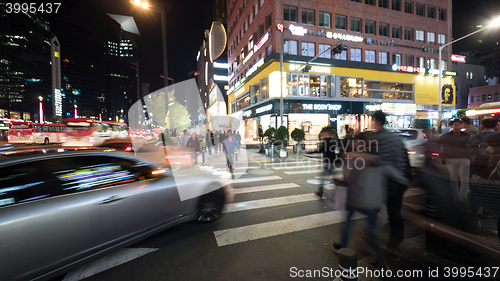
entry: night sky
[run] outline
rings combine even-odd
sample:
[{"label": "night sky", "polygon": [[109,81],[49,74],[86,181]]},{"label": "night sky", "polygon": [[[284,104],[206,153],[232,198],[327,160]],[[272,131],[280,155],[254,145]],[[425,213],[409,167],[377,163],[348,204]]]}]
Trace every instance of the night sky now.
[{"label": "night sky", "polygon": [[[108,13],[133,16],[141,34],[139,43],[141,54],[140,76],[141,82],[150,82],[150,90],[155,91],[163,86],[163,81],[160,77],[163,71],[162,60],[160,14],[153,11],[144,11],[133,5],[127,0],[66,0],[67,7],[72,9],[58,18],[89,28],[97,39],[106,40],[104,23]],[[204,37],[204,30],[209,29],[212,18],[212,0],[158,0],[149,1],[150,5],[165,8],[167,16],[167,41],[169,77],[174,78],[176,82],[188,79],[188,72],[196,70],[196,55]],[[486,24],[488,20],[500,14],[500,0],[453,0],[453,37],[458,38],[476,30],[475,25],[480,24]],[[453,45],[453,52],[481,50],[486,52],[491,51],[495,42],[500,41],[500,27],[498,29],[482,32],[467,39]],[[476,43],[480,39],[484,40],[485,44]]]}]

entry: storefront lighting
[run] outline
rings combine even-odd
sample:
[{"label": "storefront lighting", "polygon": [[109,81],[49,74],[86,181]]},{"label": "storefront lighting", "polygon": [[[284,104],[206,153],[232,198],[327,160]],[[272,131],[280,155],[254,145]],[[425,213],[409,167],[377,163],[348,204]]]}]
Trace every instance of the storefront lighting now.
[{"label": "storefront lighting", "polygon": [[262,106],[256,109],[256,114],[258,114],[269,111],[270,110],[272,110],[273,106],[273,104],[267,104],[269,105]]},{"label": "storefront lighting", "polygon": [[234,96],[235,98],[242,94],[244,92],[245,88],[244,87],[234,93]]},{"label": "storefront lighting", "polygon": [[291,25],[287,28],[291,31],[292,35],[300,36],[304,36],[307,32],[307,29],[304,28],[300,26]]},{"label": "storefront lighting", "polygon": [[214,68],[228,69],[229,68],[229,64],[225,63],[214,62],[213,65]]},{"label": "storefront lighting", "polygon": [[349,84],[349,87],[355,87],[357,86],[356,79],[354,78],[351,78],[347,79],[347,80]]}]

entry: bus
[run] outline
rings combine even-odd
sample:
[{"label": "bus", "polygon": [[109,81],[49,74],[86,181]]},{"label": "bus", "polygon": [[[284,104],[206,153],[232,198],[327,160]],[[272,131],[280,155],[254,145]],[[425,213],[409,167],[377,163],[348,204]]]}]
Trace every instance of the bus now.
[{"label": "bus", "polygon": [[8,134],[7,138],[9,143],[39,144],[62,143],[64,138],[64,124],[44,124],[28,122],[10,122],[9,127]]},{"label": "bus", "polygon": [[64,120],[65,128],[65,138],[63,141],[63,146],[101,146],[106,140],[113,139],[126,139],[130,138],[129,128],[126,123],[107,121],[101,121],[85,118],[69,118]]}]

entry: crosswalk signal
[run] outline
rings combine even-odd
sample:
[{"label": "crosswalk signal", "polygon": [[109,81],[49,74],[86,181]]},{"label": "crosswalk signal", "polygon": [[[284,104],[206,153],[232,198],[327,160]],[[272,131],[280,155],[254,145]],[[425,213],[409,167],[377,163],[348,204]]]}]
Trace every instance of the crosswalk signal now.
[{"label": "crosswalk signal", "polygon": [[337,45],[336,47],[332,48],[331,53],[333,56],[341,53],[344,51],[347,51],[347,46],[342,44]]}]

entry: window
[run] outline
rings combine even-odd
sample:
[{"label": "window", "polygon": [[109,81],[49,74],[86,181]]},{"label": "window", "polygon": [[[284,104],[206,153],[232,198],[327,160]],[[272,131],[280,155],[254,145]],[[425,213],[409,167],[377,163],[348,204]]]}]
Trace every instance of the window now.
[{"label": "window", "polygon": [[392,38],[399,39],[401,39],[401,26],[392,26]]},{"label": "window", "polygon": [[471,71],[470,75],[470,79],[473,79],[473,73]]},{"label": "window", "polygon": [[389,8],[389,0],[379,0],[379,7],[385,8]]},{"label": "window", "polygon": [[315,55],[315,43],[306,42],[302,42],[302,55],[305,56],[309,56],[314,57]]},{"label": "window", "polygon": [[375,63],[375,51],[371,50],[365,50],[365,62],[370,63]]},{"label": "window", "polygon": [[346,16],[335,15],[335,29],[342,30],[346,30]]},{"label": "window", "polygon": [[244,32],[246,32],[248,28],[248,23],[249,22],[245,21],[244,26]]},{"label": "window", "polygon": [[[330,45],[319,44],[319,53],[321,54],[320,57],[325,58],[331,58],[331,53],[330,51],[324,52],[326,50],[332,46]],[[322,54],[320,53],[325,52]]]},{"label": "window", "polygon": [[435,69],[436,64],[435,63],[435,59],[431,59],[427,60],[427,68],[430,69]]},{"label": "window", "polygon": [[388,37],[389,35],[388,28],[388,24],[383,23],[379,23],[379,35],[381,36]]},{"label": "window", "polygon": [[264,4],[264,0],[260,0],[260,6],[261,8]]},{"label": "window", "polygon": [[351,48],[351,53],[350,60],[352,61],[356,61],[361,62],[361,49]]},{"label": "window", "polygon": [[392,0],[392,10],[401,11],[401,0]]},{"label": "window", "polygon": [[393,66],[394,64],[398,65],[402,65],[401,62],[401,54],[393,54],[392,57],[392,62]]},{"label": "window", "polygon": [[[283,15],[284,21],[297,22],[297,7],[295,7],[283,6],[284,16]],[[271,15],[272,14],[269,14],[269,18]]]},{"label": "window", "polygon": [[261,38],[264,34],[265,30],[264,32],[265,28],[264,30],[264,24],[260,24],[262,25],[259,25],[259,38]]},{"label": "window", "polygon": [[292,40],[285,40],[284,43],[284,53],[293,55],[297,55],[298,41]]},{"label": "window", "polygon": [[365,0],[365,4],[372,5],[376,6],[375,5],[375,0]]},{"label": "window", "polygon": [[414,56],[409,55],[405,55],[405,61],[404,65],[407,66],[414,66]]},{"label": "window", "polygon": [[254,13],[256,17],[258,13],[258,4],[255,4],[254,9]]},{"label": "window", "polygon": [[252,12],[251,11],[248,17],[248,21],[250,25],[251,24],[253,20]]},{"label": "window", "polygon": [[375,35],[375,22],[373,21],[365,21],[365,33],[368,34]]},{"label": "window", "polygon": [[413,41],[413,29],[411,28],[405,28],[405,34],[404,39],[408,41]]},{"label": "window", "polygon": [[435,42],[435,33],[431,32],[428,32],[428,40],[427,38],[428,43],[430,43],[434,44]]},{"label": "window", "polygon": [[446,21],[446,10],[444,9],[438,9],[438,19],[444,21]]},{"label": "window", "polygon": [[425,16],[425,8],[424,4],[421,4],[417,3],[416,6],[416,15],[421,16]]},{"label": "window", "polygon": [[302,23],[305,24],[311,25],[315,25],[315,11],[313,10],[302,9]]},{"label": "window", "polygon": [[425,59],[422,57],[418,57],[420,58],[417,58],[418,63],[418,67],[422,69],[423,68],[425,68],[425,64],[424,63]]},{"label": "window", "polygon": [[347,60],[347,51],[345,50],[343,51],[341,52],[343,53],[337,54],[335,55],[335,59],[342,60]]},{"label": "window", "polygon": [[266,17],[265,21],[266,25],[266,29],[270,29],[269,28],[272,24],[272,15],[270,12]]},{"label": "window", "polygon": [[331,14],[329,13],[320,12],[319,15],[319,25],[320,27],[331,28]]},{"label": "window", "polygon": [[438,34],[438,43],[441,44],[445,44],[445,35],[441,34]]},{"label": "window", "polygon": [[251,50],[253,50],[254,44],[254,42],[253,37],[249,39],[249,43],[248,43],[250,51]]},{"label": "window", "polygon": [[427,17],[430,18],[436,18],[435,13],[435,7],[427,7]]},{"label": "window", "polygon": [[418,30],[416,30],[416,41],[420,42],[424,42],[425,40],[424,35],[424,31]]},{"label": "window", "polygon": [[353,18],[351,18],[351,31],[356,32],[360,32],[358,33],[362,32],[361,27],[361,19]]},{"label": "window", "polygon": [[361,0],[351,0],[349,1],[361,3]]},{"label": "window", "polygon": [[440,65],[440,69],[442,70],[446,70],[446,60],[442,60]]},{"label": "window", "polygon": [[413,14],[413,2],[411,1],[405,1],[404,4],[404,12],[406,13]]}]

